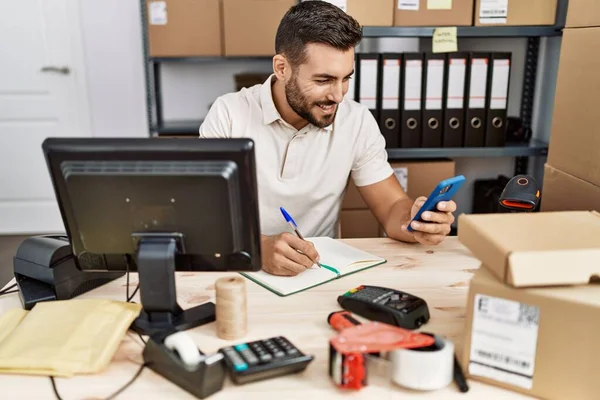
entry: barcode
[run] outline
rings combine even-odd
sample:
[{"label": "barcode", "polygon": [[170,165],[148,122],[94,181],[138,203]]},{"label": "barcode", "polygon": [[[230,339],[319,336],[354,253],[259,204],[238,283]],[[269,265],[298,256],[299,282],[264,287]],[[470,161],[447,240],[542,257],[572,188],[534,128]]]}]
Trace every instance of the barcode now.
[{"label": "barcode", "polygon": [[521,303],[519,306],[519,316],[518,321],[521,325],[526,326],[539,326],[539,308],[537,307]]},{"label": "barcode", "polygon": [[510,365],[512,365],[526,369],[530,367],[530,362],[517,359],[512,357],[480,350],[475,351],[480,357],[485,358]]},{"label": "barcode", "polygon": [[507,14],[506,10],[500,9],[489,9],[491,10],[483,9],[485,10],[481,10],[481,14],[484,15],[505,15]]}]

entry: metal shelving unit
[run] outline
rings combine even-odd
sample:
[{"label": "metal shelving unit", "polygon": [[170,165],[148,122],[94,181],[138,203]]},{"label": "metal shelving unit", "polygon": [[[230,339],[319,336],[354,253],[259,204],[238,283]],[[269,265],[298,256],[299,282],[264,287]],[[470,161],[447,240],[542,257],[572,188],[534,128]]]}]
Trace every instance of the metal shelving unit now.
[{"label": "metal shelving unit", "polygon": [[[164,121],[162,110],[161,81],[161,65],[165,63],[201,63],[220,62],[226,60],[247,60],[271,59],[265,56],[245,57],[150,57],[149,52],[147,18],[144,0],[141,0],[143,34],[147,95],[147,113],[151,136],[197,136],[201,120]],[[525,72],[521,100],[521,117],[526,128],[531,127],[534,94],[539,42],[541,37],[550,37],[561,36],[566,16],[566,0],[559,0],[556,26],[532,26],[482,27],[473,26],[457,27],[457,36],[467,38],[527,38],[528,42],[525,65]],[[398,148],[388,149],[389,159],[459,158],[464,157],[515,157],[515,174],[527,173],[528,157],[545,156],[548,151],[548,144],[532,140],[531,143],[509,144],[500,148],[485,147],[477,148],[414,148],[406,149]],[[364,38],[431,38],[436,27],[363,27]]]},{"label": "metal shelving unit", "polygon": [[[502,27],[494,26],[490,27],[468,26],[459,26],[457,29],[457,36],[465,38],[469,37],[474,38],[487,38],[532,37],[549,37],[562,35],[562,28],[555,26],[512,26]],[[364,27],[362,35],[366,38],[374,38],[393,37],[412,38],[416,37],[423,38],[431,38],[436,27]]]}]

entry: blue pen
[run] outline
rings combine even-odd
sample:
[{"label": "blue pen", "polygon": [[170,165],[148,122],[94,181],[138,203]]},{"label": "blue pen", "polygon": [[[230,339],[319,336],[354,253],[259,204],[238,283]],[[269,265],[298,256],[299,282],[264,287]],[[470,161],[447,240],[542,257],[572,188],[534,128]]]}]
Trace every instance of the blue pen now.
[{"label": "blue pen", "polygon": [[[292,228],[296,234],[301,240],[305,240],[301,233],[299,231],[296,223],[289,213],[282,207],[280,207],[280,210],[286,221]],[[322,265],[318,262],[314,261],[315,264],[322,268]]]},{"label": "blue pen", "polygon": [[289,213],[282,207],[280,207],[280,210],[284,217],[287,223],[289,224],[300,239],[305,240],[301,233],[299,231],[296,223]]},{"label": "blue pen", "polygon": [[[286,221],[293,229],[296,234],[301,240],[305,240],[301,233],[299,231],[296,223],[289,213],[282,207],[280,207],[280,210],[284,217]],[[333,272],[339,277],[340,276],[340,272],[334,268],[327,265],[321,263],[317,261],[312,261],[321,268],[323,268]]]}]

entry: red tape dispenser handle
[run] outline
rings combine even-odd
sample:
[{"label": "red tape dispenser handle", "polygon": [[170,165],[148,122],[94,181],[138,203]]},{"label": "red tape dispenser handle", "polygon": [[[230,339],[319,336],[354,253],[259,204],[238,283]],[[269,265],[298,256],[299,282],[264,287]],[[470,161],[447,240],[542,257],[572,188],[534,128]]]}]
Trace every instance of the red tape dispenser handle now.
[{"label": "red tape dispenser handle", "polygon": [[328,322],[336,331],[340,332],[344,329],[362,324],[359,321],[352,317],[351,313],[347,311],[339,311],[337,312],[332,312],[328,317]]},{"label": "red tape dispenser handle", "polygon": [[330,341],[329,375],[339,388],[358,390],[367,385],[367,354],[377,353],[394,350],[400,348],[415,348],[431,346],[435,341],[433,337],[379,322],[370,322],[362,325],[346,311],[342,311],[329,314],[328,323],[340,333]]}]

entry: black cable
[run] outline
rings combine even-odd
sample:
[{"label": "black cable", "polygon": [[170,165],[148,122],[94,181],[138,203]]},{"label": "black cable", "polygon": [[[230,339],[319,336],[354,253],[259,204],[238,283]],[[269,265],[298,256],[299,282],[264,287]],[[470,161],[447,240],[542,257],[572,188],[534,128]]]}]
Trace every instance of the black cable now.
[{"label": "black cable", "polygon": [[126,264],[126,302],[129,302],[129,274],[130,266],[129,259],[126,254],[124,256]]},{"label": "black cable", "polygon": [[138,332],[136,332],[140,338],[143,343],[145,344],[147,343],[144,339],[142,335]]},{"label": "black cable", "polygon": [[13,293],[19,291],[17,290],[19,289],[10,291],[12,289],[18,286],[17,285],[16,283],[0,291],[0,296],[5,295],[3,294]]},{"label": "black cable", "polygon": [[138,285],[137,284],[136,288],[132,294],[127,300],[127,302],[130,302],[134,297],[139,289],[139,282]]},{"label": "black cable", "polygon": [[[128,382],[122,387],[114,393],[105,400],[112,400],[130,386],[141,374],[145,367],[149,365],[149,363],[145,363],[140,365],[140,367],[130,381]],[[50,375],[50,378],[53,389],[55,395],[58,400],[63,400],[58,392],[54,377]]]},{"label": "black cable", "polygon": [[144,369],[145,367],[149,365],[149,363],[145,363],[140,366],[140,367],[136,373],[130,381],[121,388],[106,399],[106,400],[110,400],[115,398],[115,397],[121,393],[131,385],[140,375]]},{"label": "black cable", "polygon": [[62,400],[62,399],[58,392],[55,381],[53,376],[50,376],[50,378],[53,390],[55,395],[58,400]]},{"label": "black cable", "polygon": [[138,283],[135,290],[134,291],[131,295],[130,297],[129,292],[129,276],[132,260],[129,254],[125,254],[126,266],[126,302],[131,302],[131,301],[139,289],[139,281]]}]

